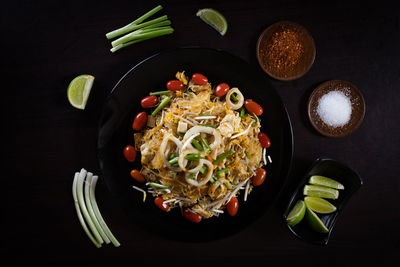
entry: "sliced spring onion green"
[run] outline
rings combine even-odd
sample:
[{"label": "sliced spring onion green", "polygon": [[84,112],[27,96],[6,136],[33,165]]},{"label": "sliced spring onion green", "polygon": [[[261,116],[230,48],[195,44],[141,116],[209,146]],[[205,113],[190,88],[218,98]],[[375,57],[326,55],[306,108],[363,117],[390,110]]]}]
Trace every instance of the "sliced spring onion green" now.
[{"label": "sliced spring onion green", "polygon": [[260,124],[261,122],[259,118],[259,117],[254,114],[252,116],[255,120],[256,122]]},{"label": "sliced spring onion green", "polygon": [[206,153],[207,156],[211,151],[211,149],[206,139],[201,135],[200,136],[201,144],[203,148],[203,149]]},{"label": "sliced spring onion green", "polygon": [[156,108],[151,115],[154,117],[157,113],[163,109],[171,100],[171,98],[167,96],[167,97],[164,98],[159,104]]},{"label": "sliced spring onion green", "polygon": [[177,135],[181,137],[184,137],[185,133],[177,132]]},{"label": "sliced spring onion green", "polygon": [[218,164],[228,157],[234,153],[232,152],[234,151],[230,150],[226,152],[221,155],[215,160],[213,162],[214,165],[217,165]]},{"label": "sliced spring onion green", "polygon": [[178,163],[178,161],[179,157],[175,157],[175,158],[169,160],[168,163],[169,165],[173,165],[177,163]]},{"label": "sliced spring onion green", "polygon": [[185,157],[185,159],[192,161],[197,161],[201,159],[204,159],[204,157],[199,154],[201,153],[193,153],[191,154],[187,154]]},{"label": "sliced spring onion green", "polygon": [[219,170],[216,172],[216,176],[219,177],[220,177],[220,175],[228,172],[229,170],[229,168],[226,168]]},{"label": "sliced spring onion green", "polygon": [[205,150],[204,149],[196,139],[193,139],[191,143],[192,143],[192,144],[197,150],[201,151]]},{"label": "sliced spring onion green", "polygon": [[243,118],[245,117],[245,110],[243,107],[240,112],[240,117]]},{"label": "sliced spring onion green", "polygon": [[236,93],[232,93],[230,97],[233,102],[238,102],[239,101],[236,95]]},{"label": "sliced spring onion green", "polygon": [[191,173],[189,176],[190,179],[194,179],[194,178],[196,174],[195,173]]},{"label": "sliced spring onion green", "polygon": [[215,181],[214,177],[211,177],[209,181],[210,183],[214,183]]},{"label": "sliced spring onion green", "polygon": [[198,124],[199,126],[203,126],[207,127],[216,128],[216,126],[209,124]]},{"label": "sliced spring onion green", "polygon": [[225,183],[228,189],[232,189],[232,186],[230,182],[227,182]]},{"label": "sliced spring onion green", "polygon": [[203,165],[199,170],[200,173],[204,175],[207,173],[207,167]]},{"label": "sliced spring onion green", "polygon": [[247,151],[245,151],[245,154],[248,159],[252,158],[251,157],[249,152]]},{"label": "sliced spring onion green", "polygon": [[151,91],[149,95],[163,95],[172,93],[172,91],[168,90],[164,90],[166,91],[160,91],[152,92]]}]

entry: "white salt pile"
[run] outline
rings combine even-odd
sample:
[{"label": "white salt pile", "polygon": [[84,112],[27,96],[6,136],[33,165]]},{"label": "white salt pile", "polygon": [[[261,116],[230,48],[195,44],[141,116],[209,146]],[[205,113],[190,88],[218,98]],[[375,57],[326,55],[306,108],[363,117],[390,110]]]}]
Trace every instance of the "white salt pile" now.
[{"label": "white salt pile", "polygon": [[331,91],[320,98],[317,109],[317,113],[323,121],[323,122],[332,127],[339,127],[343,126],[349,122],[351,116],[352,110],[352,105],[349,97],[346,96],[344,92],[338,91]]}]

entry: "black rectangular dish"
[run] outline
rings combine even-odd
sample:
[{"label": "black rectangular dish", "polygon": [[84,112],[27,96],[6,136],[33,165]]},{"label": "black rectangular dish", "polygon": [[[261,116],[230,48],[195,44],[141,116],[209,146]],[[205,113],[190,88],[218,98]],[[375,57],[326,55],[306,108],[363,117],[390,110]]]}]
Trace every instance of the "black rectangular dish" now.
[{"label": "black rectangular dish", "polygon": [[300,182],[292,195],[287,207],[283,215],[286,224],[286,220],[286,219],[290,211],[299,199],[304,200],[303,189],[311,176],[316,175],[325,176],[333,179],[344,185],[344,190],[340,190],[338,199],[329,201],[338,208],[335,212],[328,214],[319,214],[318,216],[328,229],[330,231],[324,234],[313,231],[307,224],[304,218],[301,222],[294,226],[286,225],[293,234],[300,239],[314,244],[325,245],[328,243],[331,233],[336,221],[337,217],[343,209],[348,201],[363,183],[363,182],[357,173],[348,166],[335,160],[327,158],[318,158],[312,165]]}]

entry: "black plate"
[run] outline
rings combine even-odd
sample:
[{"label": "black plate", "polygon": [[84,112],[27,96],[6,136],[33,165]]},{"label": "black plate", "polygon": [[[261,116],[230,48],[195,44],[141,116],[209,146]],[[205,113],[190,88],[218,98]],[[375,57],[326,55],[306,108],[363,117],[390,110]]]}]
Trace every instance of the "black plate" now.
[{"label": "black plate", "polygon": [[[98,154],[100,166],[106,184],[109,190],[119,198],[134,221],[146,229],[170,239],[192,241],[206,241],[228,236],[239,231],[261,216],[282,188],[290,167],[293,153],[293,141],[291,125],[287,112],[279,96],[272,88],[264,74],[241,59],[224,52],[212,49],[194,48],[181,48],[163,52],[150,57],[135,66],[123,76],[113,89],[105,105],[100,120],[98,136]],[[133,131],[131,127],[134,116],[141,111],[140,100],[151,91],[165,90],[166,82],[174,78],[175,72],[184,70],[189,74],[197,72],[206,75],[212,84],[226,82],[233,87],[239,87],[246,98],[252,98],[263,106],[264,112],[261,117],[262,123],[262,130],[268,134],[272,143],[268,153],[272,158],[273,164],[267,166],[267,181],[250,194],[246,203],[239,199],[240,210],[234,218],[223,213],[219,218],[213,218],[205,220],[198,224],[188,222],[181,215],[179,209],[175,209],[168,213],[159,210],[153,203],[153,197],[149,196],[145,203],[142,202],[142,193],[132,189],[132,185],[145,187],[133,181],[129,173],[132,168],[140,168],[139,164],[140,160],[136,160],[136,164],[129,164],[123,157],[122,150],[128,144],[133,144]]]},{"label": "black plate", "polygon": [[314,175],[318,175],[331,178],[339,182],[344,185],[344,190],[339,190],[339,198],[335,200],[329,200],[337,209],[334,213],[328,214],[317,214],[328,229],[330,231],[325,234],[318,233],[312,230],[307,224],[306,220],[304,219],[298,224],[293,227],[288,225],[289,230],[297,237],[308,242],[321,245],[326,245],[328,242],[338,216],[353,195],[360,187],[363,183],[358,174],[348,166],[335,160],[327,158],[318,158],[312,165],[299,184],[294,192],[284,213],[283,218],[286,224],[287,215],[298,200],[300,199],[304,200],[303,189],[304,185],[308,184],[309,178]]}]

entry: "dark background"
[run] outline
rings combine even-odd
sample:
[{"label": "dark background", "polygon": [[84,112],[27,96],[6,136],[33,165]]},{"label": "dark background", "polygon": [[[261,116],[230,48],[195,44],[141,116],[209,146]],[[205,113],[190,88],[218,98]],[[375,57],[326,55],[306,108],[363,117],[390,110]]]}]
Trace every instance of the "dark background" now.
[{"label": "dark background", "polygon": [[[333,1],[329,3],[322,1],[121,1],[9,1],[2,4],[1,15],[2,93],[4,156],[2,195],[3,253],[11,257],[12,263],[53,263],[57,265],[87,263],[118,263],[170,265],[227,265],[240,266],[252,264],[299,265],[396,265],[399,248],[399,204],[400,184],[399,171],[400,133],[399,118],[400,110],[398,100],[400,88],[400,10],[391,2],[376,1],[370,4],[363,2]],[[226,239],[205,243],[182,243],[163,239],[139,228],[120,207],[101,181],[97,188],[98,203],[105,219],[122,246],[116,249],[111,245],[96,249],[82,230],[75,212],[71,192],[73,173],[83,167],[100,175],[96,154],[97,125],[101,110],[108,94],[123,74],[140,61],[164,49],[185,46],[194,46],[219,48],[242,58],[256,66],[255,49],[257,38],[264,28],[280,20],[292,20],[305,26],[315,38],[317,53],[314,65],[304,77],[292,82],[271,81],[287,107],[293,126],[295,149],[292,169],[287,184],[274,204],[262,218],[243,231]],[[286,202],[293,187],[318,156],[326,156],[345,162],[360,174],[365,183],[340,214],[329,243],[326,247],[308,244],[292,236],[281,219],[282,203]],[[363,93],[366,103],[366,115],[361,127],[350,136],[334,139],[321,136],[311,126],[306,117],[306,101],[312,90],[319,84],[329,79],[343,79],[354,83]],[[113,54],[109,51],[110,43],[103,34],[128,23],[158,4],[165,6],[162,13],[167,14],[173,22],[174,34],[134,45]],[[67,86],[74,77],[84,73],[93,74],[96,78],[86,109],[82,111],[71,107],[66,97]],[[221,36],[195,16],[197,9],[211,6],[224,14],[230,24],[226,36]]]}]

